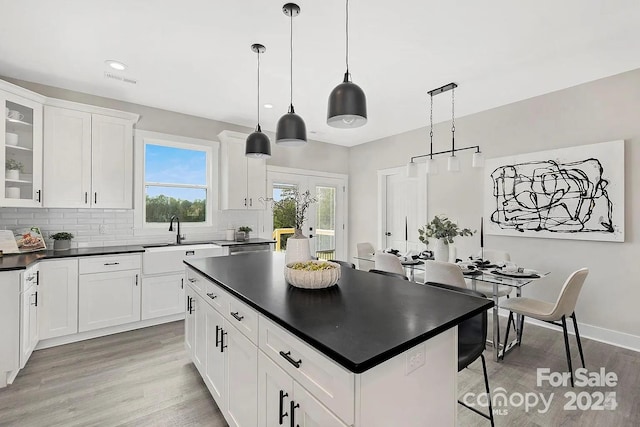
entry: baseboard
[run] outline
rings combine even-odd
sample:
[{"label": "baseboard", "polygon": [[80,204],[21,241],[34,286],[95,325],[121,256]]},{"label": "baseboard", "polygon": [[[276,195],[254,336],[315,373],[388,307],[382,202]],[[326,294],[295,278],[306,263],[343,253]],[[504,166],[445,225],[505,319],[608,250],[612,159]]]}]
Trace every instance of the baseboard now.
[{"label": "baseboard", "polygon": [[129,331],[148,327],[184,319],[185,315],[184,312],[172,315],[124,324],[112,327],[78,333],[70,335],[42,340],[38,344],[34,350],[38,350],[76,342],[109,335]]},{"label": "baseboard", "polygon": [[[640,336],[625,333],[578,322],[580,334],[581,338],[587,338],[607,344],[635,351],[640,353]],[[542,321],[525,317],[526,323],[558,331],[561,331],[561,328]],[[567,325],[569,333],[575,336],[573,329],[573,322],[569,321]],[[508,317],[509,312],[503,309],[499,309],[499,315],[503,317]]]}]

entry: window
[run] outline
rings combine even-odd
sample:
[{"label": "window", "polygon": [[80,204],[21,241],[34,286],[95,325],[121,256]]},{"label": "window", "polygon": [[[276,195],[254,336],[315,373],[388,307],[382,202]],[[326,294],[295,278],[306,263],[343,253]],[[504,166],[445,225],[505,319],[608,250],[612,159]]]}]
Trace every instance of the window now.
[{"label": "window", "polygon": [[177,215],[183,224],[194,226],[211,226],[212,211],[217,193],[213,188],[212,176],[215,176],[212,166],[214,164],[212,143],[208,141],[193,140],[186,138],[155,134],[141,132],[142,148],[140,167],[140,199],[141,212],[138,213],[143,228],[156,228],[165,227],[172,215]]}]

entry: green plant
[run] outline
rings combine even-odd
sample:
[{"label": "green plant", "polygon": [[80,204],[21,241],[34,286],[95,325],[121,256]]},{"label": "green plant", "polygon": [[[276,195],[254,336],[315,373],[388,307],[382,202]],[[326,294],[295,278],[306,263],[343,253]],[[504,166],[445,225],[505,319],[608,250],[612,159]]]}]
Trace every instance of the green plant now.
[{"label": "green plant", "polygon": [[14,159],[7,159],[5,163],[5,166],[7,170],[18,170],[22,173],[24,165],[20,162]]},{"label": "green plant", "polygon": [[74,237],[72,233],[66,232],[60,232],[50,235],[50,238],[54,240],[70,240]]},{"label": "green plant", "polygon": [[243,232],[248,233],[252,231],[252,228],[248,226],[242,226],[238,228],[238,232],[239,231]]},{"label": "green plant", "polygon": [[435,216],[429,223],[418,229],[419,236],[419,240],[426,245],[428,245],[428,238],[432,238],[443,239],[445,244],[453,243],[454,242],[453,238],[459,236],[470,236],[476,233],[468,228],[460,229],[457,224],[453,222],[444,216]]}]

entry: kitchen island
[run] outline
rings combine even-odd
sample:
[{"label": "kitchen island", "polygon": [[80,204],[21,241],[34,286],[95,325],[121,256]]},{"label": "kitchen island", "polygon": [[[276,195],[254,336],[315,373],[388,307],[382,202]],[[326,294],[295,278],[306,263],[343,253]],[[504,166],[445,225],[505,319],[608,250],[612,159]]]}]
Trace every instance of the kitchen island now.
[{"label": "kitchen island", "polygon": [[338,285],[324,290],[302,290],[288,285],[284,279],[284,255],[275,253],[263,252],[187,261],[187,308],[185,346],[230,426],[309,425],[313,422],[323,426],[455,425],[457,407],[457,324],[491,307],[491,301],[344,267]]}]

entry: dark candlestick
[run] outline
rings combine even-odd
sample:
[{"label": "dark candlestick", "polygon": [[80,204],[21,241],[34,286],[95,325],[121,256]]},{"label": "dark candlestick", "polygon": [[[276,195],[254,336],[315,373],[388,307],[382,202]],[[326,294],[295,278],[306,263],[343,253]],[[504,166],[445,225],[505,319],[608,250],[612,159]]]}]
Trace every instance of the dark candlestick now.
[{"label": "dark candlestick", "polygon": [[482,249],[484,246],[484,241],[483,224],[483,217],[481,217],[480,237],[480,245]]}]

